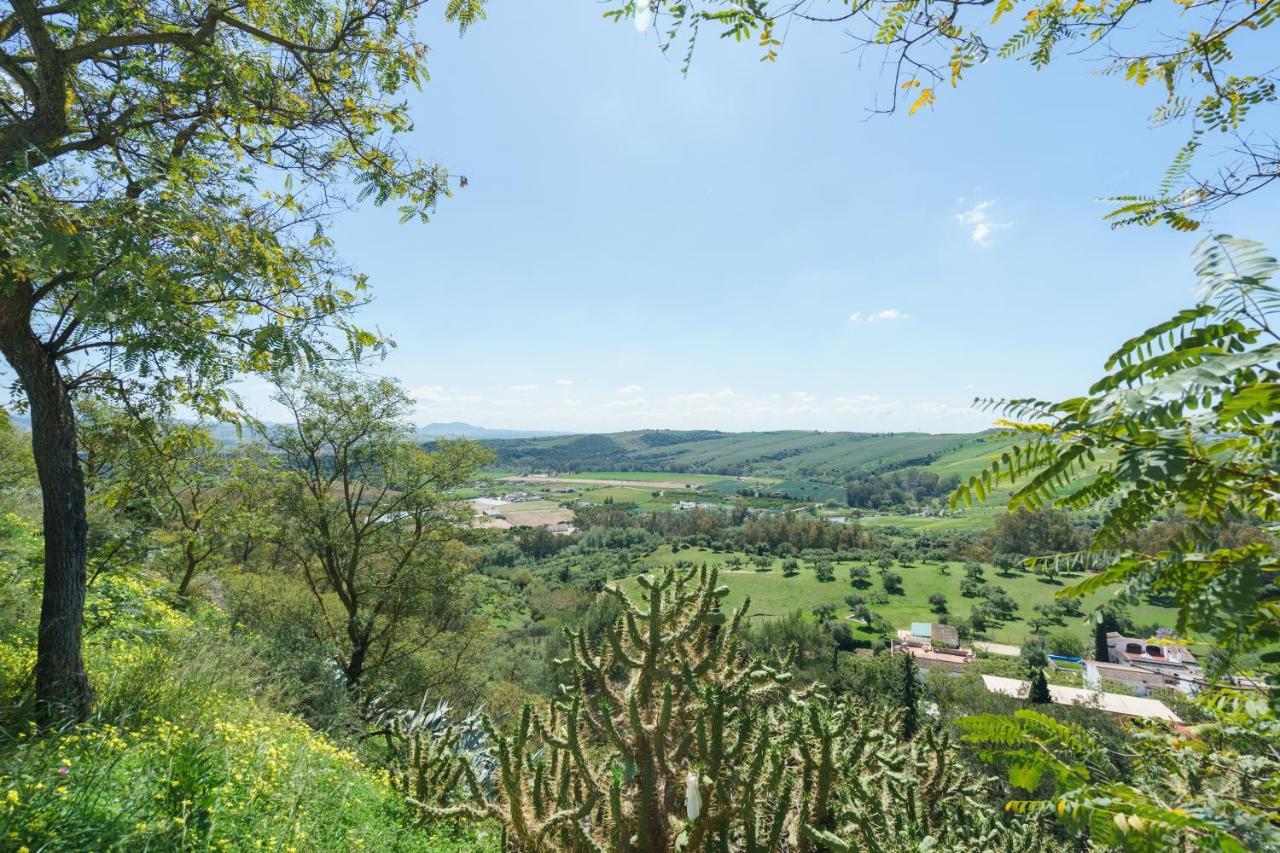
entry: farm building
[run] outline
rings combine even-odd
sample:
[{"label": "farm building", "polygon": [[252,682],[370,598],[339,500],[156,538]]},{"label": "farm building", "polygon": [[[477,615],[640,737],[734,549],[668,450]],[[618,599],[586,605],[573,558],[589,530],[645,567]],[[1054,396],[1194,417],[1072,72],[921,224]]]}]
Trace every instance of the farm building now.
[{"label": "farm building", "polygon": [[1164,641],[1160,638],[1140,639],[1126,637],[1116,632],[1109,632],[1106,639],[1111,663],[1139,665],[1155,668],[1160,671],[1185,671],[1197,667],[1195,657],[1182,645]]},{"label": "farm building", "polygon": [[[1050,697],[1054,703],[1065,705],[1078,704],[1097,708],[1112,715],[1161,720],[1176,723],[1181,722],[1180,718],[1161,701],[1153,699],[1049,684]],[[983,674],[983,683],[989,691],[1023,699],[1028,695],[1029,683],[1023,680]]]}]

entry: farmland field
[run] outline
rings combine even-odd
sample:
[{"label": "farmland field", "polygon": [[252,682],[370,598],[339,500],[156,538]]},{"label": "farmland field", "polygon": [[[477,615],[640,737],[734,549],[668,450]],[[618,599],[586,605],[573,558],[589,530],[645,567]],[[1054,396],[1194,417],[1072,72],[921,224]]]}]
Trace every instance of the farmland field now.
[{"label": "farmland field", "polygon": [[938,472],[967,476],[982,468],[983,459],[1000,448],[981,434],[869,433],[794,431],[735,433],[696,431],[649,430],[632,432],[484,442],[498,454],[496,466],[506,471],[574,471],[614,475],[609,479],[636,478],[637,472],[616,470],[620,468],[642,468],[649,473],[672,472],[672,479],[691,476],[687,471],[735,476],[744,475],[775,479],[794,477],[842,478],[850,470],[890,470],[911,466],[935,467]]},{"label": "farmland field", "polygon": [[[590,485],[609,486],[621,486],[638,485],[649,488],[667,488],[678,489],[697,485],[697,481],[690,479],[672,479],[678,475],[668,475],[644,479],[612,479],[580,477],[576,475],[551,477],[543,475],[515,476],[504,478],[501,482],[533,485],[552,486],[560,485],[569,486]],[[722,478],[713,477],[709,480],[717,480]]]},{"label": "farmland field", "polygon": [[641,482],[662,481],[678,481],[684,484],[698,484],[711,482],[723,479],[723,476],[693,473],[673,473],[657,471],[577,471],[570,474],[559,475],[555,479],[561,479],[565,478],[587,480],[631,481]]},{"label": "farmland field", "polygon": [[[560,523],[571,522],[575,516],[572,510],[555,507],[535,507],[525,504],[512,504],[499,508],[504,518],[513,526],[542,526]],[[530,506],[530,508],[520,508]]]},{"label": "farmland field", "polygon": [[939,516],[907,515],[895,514],[875,515],[854,519],[860,524],[871,527],[894,527],[914,531],[973,530],[985,530],[994,523],[995,518],[1006,511],[1004,502],[1007,498],[1007,492],[998,505],[987,504],[965,508]]},{"label": "farmland field", "polygon": [[[837,604],[841,617],[850,614],[844,597],[855,592],[866,597],[882,589],[877,571],[873,570],[869,588],[855,589],[849,582],[848,569],[855,561],[837,562],[834,582],[818,582],[811,567],[802,561],[800,574],[784,578],[780,559],[773,560],[771,572],[756,572],[749,563],[736,570],[725,567],[732,554],[693,548],[673,552],[665,545],[648,557],[645,563],[656,569],[672,566],[678,560],[721,567],[720,582],[731,590],[726,602],[730,608],[738,606],[746,595],[751,597],[751,617],[759,619],[777,618],[795,610],[809,611],[821,604]],[[903,576],[904,595],[890,595],[888,603],[871,607],[898,628],[907,628],[912,621],[936,621],[939,615],[932,613],[926,598],[937,591],[946,595],[951,616],[966,616],[976,599],[962,597],[960,590],[964,563],[946,562],[947,575],[942,574],[939,563],[896,565],[891,570]],[[1019,645],[1030,632],[1026,621],[1034,615],[1033,605],[1052,602],[1055,592],[1079,578],[1063,576],[1061,583],[1053,583],[1042,577],[1021,572],[1005,578],[993,566],[985,566],[987,582],[1003,587],[1019,604],[1017,618],[987,631],[987,640]],[[1139,625],[1156,624],[1173,627],[1174,610],[1145,604],[1129,608],[1134,619]],[[1091,625],[1084,617],[1072,617],[1049,629],[1051,633],[1066,630],[1075,632],[1084,643],[1091,637]],[[1102,595],[1085,598],[1082,609],[1086,612],[1106,599]],[[633,594],[639,589],[632,577],[620,582],[624,590]]]}]

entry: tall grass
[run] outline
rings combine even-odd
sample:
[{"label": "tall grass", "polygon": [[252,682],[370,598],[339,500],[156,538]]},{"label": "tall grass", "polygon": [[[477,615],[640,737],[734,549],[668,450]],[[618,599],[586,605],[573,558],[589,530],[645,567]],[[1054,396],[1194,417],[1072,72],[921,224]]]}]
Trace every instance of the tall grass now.
[{"label": "tall grass", "polygon": [[[496,834],[448,824],[423,828],[379,772],[294,717],[274,709],[280,688],[243,640],[231,635],[216,612],[196,616],[179,609],[143,577],[105,576],[94,582],[87,608],[87,664],[99,699],[92,720],[41,732],[32,721],[29,673],[35,658],[28,632],[6,624],[0,637],[0,849],[36,851],[107,850],[325,850],[452,851],[496,849]],[[4,561],[13,582],[14,561]]]}]

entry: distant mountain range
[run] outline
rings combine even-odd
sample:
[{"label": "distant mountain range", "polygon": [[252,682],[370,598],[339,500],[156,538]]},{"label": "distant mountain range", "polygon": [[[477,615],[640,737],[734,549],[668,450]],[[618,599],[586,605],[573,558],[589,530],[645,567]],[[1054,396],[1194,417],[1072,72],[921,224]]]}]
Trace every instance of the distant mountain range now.
[{"label": "distant mountain range", "polygon": [[[414,430],[414,437],[416,441],[427,442],[442,438],[462,438],[476,440],[508,440],[542,438],[571,435],[564,431],[547,431],[504,429],[491,429],[463,422],[430,423]],[[217,423],[208,427],[214,438],[225,443],[235,443],[241,439],[241,433],[231,424]],[[8,413],[9,418],[16,428],[25,431],[30,431],[30,416],[25,414]],[[243,436],[250,437],[247,428]]]}]

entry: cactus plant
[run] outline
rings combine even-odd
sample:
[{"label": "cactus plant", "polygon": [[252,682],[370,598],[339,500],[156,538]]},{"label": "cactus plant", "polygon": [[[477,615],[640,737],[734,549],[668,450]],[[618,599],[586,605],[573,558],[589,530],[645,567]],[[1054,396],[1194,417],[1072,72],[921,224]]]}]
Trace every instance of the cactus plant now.
[{"label": "cactus plant", "polygon": [[[493,794],[486,792],[465,759],[454,757],[452,771],[440,753],[424,754],[427,780],[452,783],[459,801],[414,799],[428,816],[476,814],[502,822],[509,849],[526,853],[580,853],[600,851],[747,851],[846,849],[913,850],[931,843],[953,844],[965,831],[1003,832],[999,818],[975,799],[979,781],[959,768],[946,737],[930,728],[912,741],[901,741],[901,711],[875,715],[810,688],[795,689],[785,660],[777,666],[750,658],[741,648],[739,634],[749,601],[728,617],[719,607],[728,590],[716,585],[716,570],[704,568],[640,578],[641,595],[636,602],[614,587],[603,593],[617,599],[619,615],[594,645],[583,632],[568,631],[571,656],[561,662],[573,676],[543,712],[526,705],[516,725],[506,732],[486,721],[497,764]],[[976,815],[989,821],[977,828]]]}]

